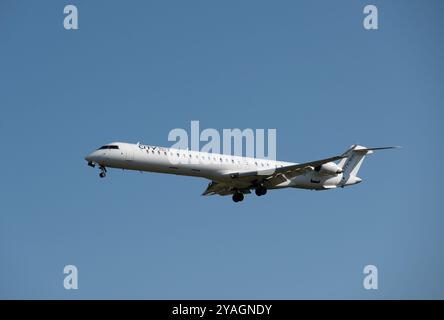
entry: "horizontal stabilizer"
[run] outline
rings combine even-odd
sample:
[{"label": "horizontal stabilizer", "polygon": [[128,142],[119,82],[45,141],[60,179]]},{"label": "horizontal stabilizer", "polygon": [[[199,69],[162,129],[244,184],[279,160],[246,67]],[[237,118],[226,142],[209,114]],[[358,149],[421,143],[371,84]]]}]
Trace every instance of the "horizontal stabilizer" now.
[{"label": "horizontal stabilizer", "polygon": [[381,147],[377,147],[369,148],[357,145],[353,145],[352,147],[345,152],[342,156],[347,157],[351,151],[358,153],[370,154],[373,151],[389,149],[402,148],[399,146],[395,146]]},{"label": "horizontal stabilizer", "polygon": [[364,147],[360,148],[358,147],[353,150],[359,153],[373,151],[389,149],[402,148],[399,146],[390,146],[386,147],[380,147],[368,148]]}]

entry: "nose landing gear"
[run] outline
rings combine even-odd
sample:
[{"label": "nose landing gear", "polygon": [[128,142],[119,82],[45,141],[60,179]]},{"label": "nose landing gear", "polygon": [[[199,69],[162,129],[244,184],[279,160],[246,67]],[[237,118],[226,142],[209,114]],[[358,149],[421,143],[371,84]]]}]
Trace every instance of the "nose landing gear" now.
[{"label": "nose landing gear", "polygon": [[98,165],[100,170],[99,177],[102,178],[106,177],[106,173],[107,173],[106,167],[97,163],[92,161],[88,161],[88,166],[89,166],[93,168],[95,168],[97,164]]},{"label": "nose landing gear", "polygon": [[102,178],[106,177],[106,173],[107,171],[105,167],[104,166],[100,166],[101,173],[100,171],[99,176],[101,178]]}]

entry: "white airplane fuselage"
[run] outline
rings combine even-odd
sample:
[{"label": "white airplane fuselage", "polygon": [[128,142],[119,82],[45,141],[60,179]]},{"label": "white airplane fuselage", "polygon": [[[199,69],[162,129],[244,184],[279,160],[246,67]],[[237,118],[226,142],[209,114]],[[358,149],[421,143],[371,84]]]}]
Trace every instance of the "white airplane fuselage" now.
[{"label": "white airplane fuselage", "polygon": [[[232,179],[230,172],[246,172],[266,170],[272,171],[276,168],[297,165],[295,163],[253,158],[186,150],[182,150],[138,144],[132,144],[120,142],[113,142],[94,151],[84,158],[93,167],[96,163],[101,169],[114,168],[141,171],[172,174],[205,178],[214,181],[230,183]],[[360,183],[361,179],[355,176],[350,176],[343,180],[343,173],[333,174],[326,174],[312,170],[277,183],[272,183],[263,182],[264,187],[268,189],[286,188],[287,187],[320,190],[330,189]],[[242,181],[237,181],[237,188],[252,188],[249,182],[242,186]],[[102,171],[101,177],[105,175]]]}]

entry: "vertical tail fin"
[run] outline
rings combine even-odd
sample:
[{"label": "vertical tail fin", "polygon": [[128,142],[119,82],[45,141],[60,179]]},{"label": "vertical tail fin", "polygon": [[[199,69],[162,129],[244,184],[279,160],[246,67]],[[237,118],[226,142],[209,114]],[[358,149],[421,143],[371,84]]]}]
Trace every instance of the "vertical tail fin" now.
[{"label": "vertical tail fin", "polygon": [[371,154],[376,150],[390,149],[399,147],[386,147],[368,148],[358,145],[353,145],[341,156],[345,156],[341,160],[338,165],[343,171],[343,176],[346,177],[352,176],[356,176],[361,166],[366,155]]},{"label": "vertical tail fin", "polygon": [[372,153],[372,151],[367,151],[366,148],[358,145],[353,145],[342,155],[346,157],[340,161],[339,166],[343,171],[344,177],[352,176],[356,176],[360,168],[365,157],[368,153]]}]

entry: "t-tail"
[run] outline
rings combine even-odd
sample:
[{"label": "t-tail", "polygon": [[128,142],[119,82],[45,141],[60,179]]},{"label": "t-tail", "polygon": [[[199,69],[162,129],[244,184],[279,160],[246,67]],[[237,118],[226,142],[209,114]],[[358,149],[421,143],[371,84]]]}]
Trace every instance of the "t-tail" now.
[{"label": "t-tail", "polygon": [[341,186],[356,184],[363,180],[357,176],[359,170],[364,160],[365,156],[373,153],[374,151],[387,149],[400,148],[395,146],[391,147],[383,147],[369,148],[358,145],[352,145],[342,156],[345,158],[341,159],[338,165],[342,170],[342,178],[340,184]]}]

